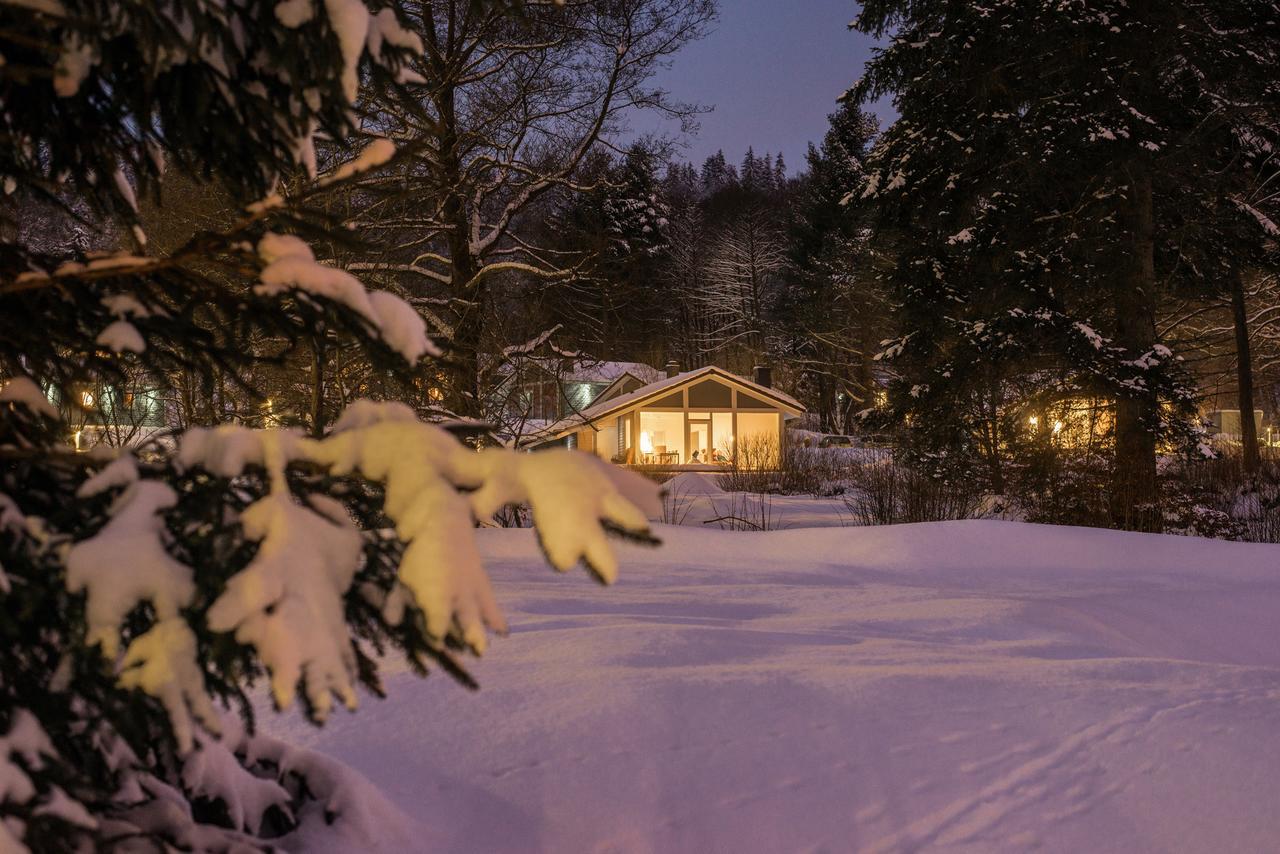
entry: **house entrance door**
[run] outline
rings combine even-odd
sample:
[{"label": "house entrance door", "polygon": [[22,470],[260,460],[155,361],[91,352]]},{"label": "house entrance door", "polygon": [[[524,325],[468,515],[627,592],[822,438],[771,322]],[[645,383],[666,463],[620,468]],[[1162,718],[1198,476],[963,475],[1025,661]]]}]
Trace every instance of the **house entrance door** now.
[{"label": "house entrance door", "polygon": [[[711,421],[691,420],[689,422],[689,437],[688,448],[689,457],[683,462],[690,463],[710,463],[711,439]],[[693,456],[696,451],[697,459]]]}]

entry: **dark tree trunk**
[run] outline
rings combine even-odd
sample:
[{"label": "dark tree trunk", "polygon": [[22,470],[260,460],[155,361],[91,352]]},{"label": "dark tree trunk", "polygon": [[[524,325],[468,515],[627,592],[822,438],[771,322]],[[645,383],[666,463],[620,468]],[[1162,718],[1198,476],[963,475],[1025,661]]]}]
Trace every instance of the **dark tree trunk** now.
[{"label": "dark tree trunk", "polygon": [[1255,474],[1260,466],[1260,459],[1257,430],[1254,415],[1255,408],[1250,343],[1243,282],[1239,272],[1233,272],[1230,279],[1234,331],[1236,341],[1237,359],[1238,403],[1240,414],[1243,470],[1247,474]]},{"label": "dark tree trunk", "polygon": [[475,280],[481,266],[472,249],[470,219],[466,200],[462,195],[462,164],[454,93],[451,89],[440,92],[437,103],[441,128],[440,186],[447,188],[441,216],[448,226],[447,241],[450,264],[450,289],[455,311],[455,325],[450,358],[444,365],[450,376],[448,405],[458,416],[482,417],[482,391],[480,387],[480,360],[486,294],[484,280]]},{"label": "dark tree trunk", "polygon": [[828,376],[820,372],[815,372],[818,391],[818,410],[820,426],[820,430],[828,433],[835,432],[836,408],[835,392]]},{"label": "dark tree trunk", "polygon": [[324,387],[324,357],[323,344],[321,340],[317,340],[313,343],[312,354],[312,381],[310,413],[313,436],[317,438],[323,437],[326,426],[324,407],[325,392]]},{"label": "dark tree trunk", "polygon": [[[1157,394],[1149,389],[1122,392],[1116,400],[1114,473],[1111,500],[1112,523],[1118,528],[1157,532],[1161,526],[1158,498],[1155,430],[1159,416]],[[1114,302],[1116,331],[1115,341],[1130,358],[1137,358],[1151,350],[1157,342],[1155,315],[1154,230],[1151,176],[1138,168],[1131,173],[1127,217],[1131,249],[1128,270],[1115,278]]]},{"label": "dark tree trunk", "polygon": [[1000,435],[1001,431],[1000,416],[1001,387],[998,377],[991,374],[987,389],[987,416],[984,420],[986,451],[988,458],[988,472],[991,492],[996,495],[1004,495],[1006,487],[1003,469]]}]

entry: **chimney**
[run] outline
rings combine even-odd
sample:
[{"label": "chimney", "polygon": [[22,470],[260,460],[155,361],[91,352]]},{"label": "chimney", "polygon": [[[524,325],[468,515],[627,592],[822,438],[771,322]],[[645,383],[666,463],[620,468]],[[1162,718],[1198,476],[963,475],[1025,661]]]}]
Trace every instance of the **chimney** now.
[{"label": "chimney", "polygon": [[676,360],[672,359],[665,364],[665,373],[668,378],[673,377],[680,373],[680,365]]},{"label": "chimney", "polygon": [[758,365],[754,367],[754,382],[758,385],[768,388],[772,388],[772,369],[768,366]]}]

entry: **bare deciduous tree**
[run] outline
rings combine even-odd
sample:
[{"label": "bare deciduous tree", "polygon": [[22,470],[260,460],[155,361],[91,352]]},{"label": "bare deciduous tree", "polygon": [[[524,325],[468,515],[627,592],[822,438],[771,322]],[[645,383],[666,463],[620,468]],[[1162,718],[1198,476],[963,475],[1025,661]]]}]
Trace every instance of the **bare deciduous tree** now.
[{"label": "bare deciduous tree", "polygon": [[593,150],[606,146],[636,110],[655,111],[686,120],[696,111],[649,84],[653,74],[681,46],[702,35],[715,13],[714,0],[571,0],[555,5],[531,4],[519,20],[462,0],[433,0],[407,4],[409,15],[427,47],[414,79],[431,82],[408,83],[396,99],[380,105],[376,129],[412,152],[399,169],[361,187],[370,200],[357,217],[359,229],[381,248],[374,260],[351,266],[368,277],[379,277],[417,297],[417,305],[433,326],[453,343],[445,400],[459,414],[479,414],[483,388],[484,352],[506,343],[487,340],[501,282],[521,278],[556,280],[573,276],[572,261],[530,241],[521,223],[537,215],[538,201],[552,191],[581,192],[580,169]]}]

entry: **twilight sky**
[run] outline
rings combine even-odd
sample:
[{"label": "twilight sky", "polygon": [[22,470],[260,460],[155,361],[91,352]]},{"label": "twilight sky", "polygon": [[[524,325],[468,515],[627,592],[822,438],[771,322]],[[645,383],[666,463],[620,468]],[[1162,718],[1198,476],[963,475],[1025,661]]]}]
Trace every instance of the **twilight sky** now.
[{"label": "twilight sky", "polygon": [[[827,126],[826,117],[836,108],[836,98],[860,76],[863,63],[870,57],[871,39],[846,28],[859,9],[855,0],[721,0],[719,17],[710,36],[686,47],[656,81],[678,99],[715,107],[711,113],[699,117],[700,132],[690,139],[682,158],[699,165],[705,157],[722,148],[731,163],[739,163],[749,144],[759,153],[782,151],[791,174],[802,168],[808,141],[819,142]],[[653,130],[656,120],[644,116],[633,123],[637,131]],[[875,110],[884,123],[895,115],[887,102]],[[673,134],[679,128],[671,122],[663,128]]]}]

